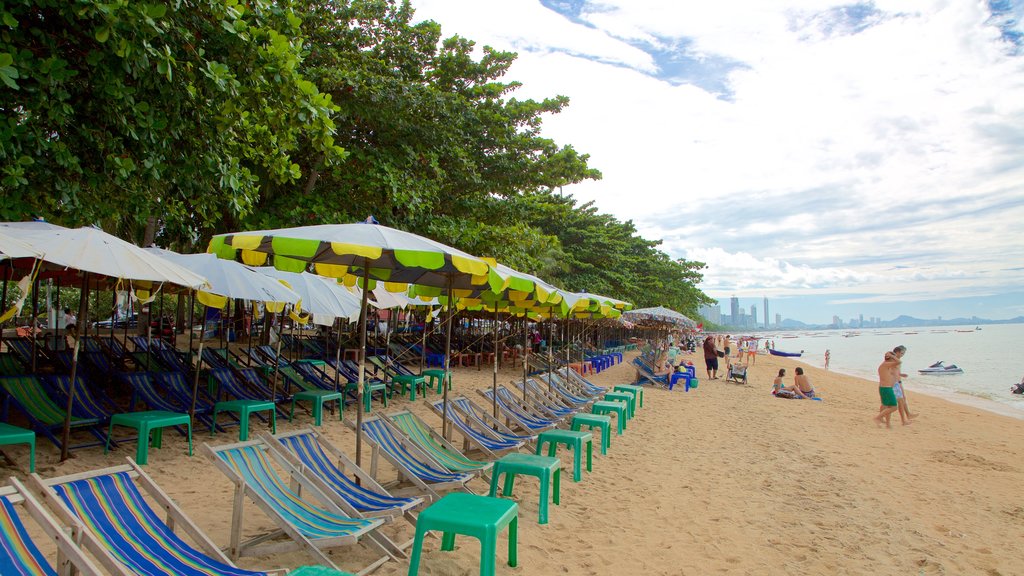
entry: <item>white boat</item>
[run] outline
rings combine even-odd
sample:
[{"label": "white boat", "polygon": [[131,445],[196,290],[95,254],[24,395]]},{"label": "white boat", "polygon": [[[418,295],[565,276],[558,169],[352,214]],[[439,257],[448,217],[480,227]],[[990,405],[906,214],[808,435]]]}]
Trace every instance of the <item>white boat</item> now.
[{"label": "white boat", "polygon": [[943,361],[938,361],[927,368],[918,370],[920,374],[931,375],[943,375],[962,374],[963,370],[954,364],[948,365],[944,365]]}]

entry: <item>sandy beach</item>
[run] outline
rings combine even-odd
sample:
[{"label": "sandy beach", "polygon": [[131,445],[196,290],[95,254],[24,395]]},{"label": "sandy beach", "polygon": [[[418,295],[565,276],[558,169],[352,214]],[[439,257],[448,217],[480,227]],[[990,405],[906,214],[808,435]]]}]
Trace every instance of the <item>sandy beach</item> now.
[{"label": "sandy beach", "polygon": [[[772,378],[781,366],[791,375],[795,360],[758,355],[747,386],[721,380],[706,381],[701,359],[693,355],[701,382],[695,391],[647,387],[645,402],[623,436],[614,436],[608,456],[595,452],[594,470],[576,484],[564,473],[560,506],[552,506],[549,525],[537,525],[537,482],[527,477],[516,483],[516,498],[520,505],[519,567],[507,567],[504,535],[499,539],[498,574],[989,574],[1024,574],[1024,560],[1019,544],[1024,528],[1024,505],[1019,494],[1024,482],[1024,422],[911,392],[910,408],[920,415],[911,426],[876,427],[871,419],[878,407],[877,383],[805,367],[823,402],[775,399],[769,394]],[[162,449],[151,451],[147,471],[219,546],[229,544],[232,486],[199,451],[189,459],[183,437],[167,434]],[[102,449],[79,450],[72,460],[59,465],[57,449],[40,438],[37,470],[43,478],[118,464],[136,451],[129,443],[105,456]],[[419,573],[434,575],[474,575],[479,571],[479,544],[461,537],[454,552],[440,552],[440,539],[428,540]],[[460,368],[455,371],[456,392],[478,398],[473,389],[491,386],[490,369]],[[240,560],[239,565],[249,568],[291,568],[311,563],[301,552]],[[331,556],[346,570],[357,571],[376,556],[363,546],[335,548]],[[352,455],[355,434],[336,420],[326,420],[321,432]],[[592,377],[595,384],[610,385],[633,381],[633,368],[626,362]],[[246,504],[246,535],[258,535],[271,529],[271,523],[253,504]],[[437,428],[441,422],[421,401],[393,400],[390,409],[411,409]],[[24,478],[28,450],[4,448],[20,465],[1,472]],[[411,526],[399,520],[385,531],[397,541],[412,538]],[[198,430],[195,442],[230,443],[238,438],[233,431],[212,437]],[[405,575],[409,563],[389,562],[375,574]],[[313,420],[305,414],[293,423],[279,422],[279,431],[309,426]],[[507,366],[498,375],[501,384],[522,373]],[[469,485],[479,494],[488,487],[478,478]],[[394,479],[394,471],[384,464],[381,479]],[[363,450],[364,467],[368,467],[370,450]],[[564,467],[569,455],[560,451]]]}]

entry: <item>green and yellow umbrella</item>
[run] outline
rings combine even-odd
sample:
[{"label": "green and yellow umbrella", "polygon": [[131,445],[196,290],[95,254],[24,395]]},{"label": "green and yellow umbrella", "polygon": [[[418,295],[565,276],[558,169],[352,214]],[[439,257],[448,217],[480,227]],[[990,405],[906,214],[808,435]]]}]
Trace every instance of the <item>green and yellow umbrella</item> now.
[{"label": "green and yellow umbrella", "polygon": [[[359,465],[361,456],[361,432],[365,370],[366,320],[367,295],[377,282],[384,282],[387,289],[394,292],[407,290],[410,285],[434,288],[446,296],[457,296],[487,287],[498,288],[503,282],[486,261],[454,248],[415,234],[375,224],[354,223],[350,224],[316,225],[273,230],[244,232],[217,235],[212,239],[209,251],[227,259],[239,258],[248,265],[272,265],[280,270],[297,271],[308,270],[321,275],[339,279],[348,285],[359,285],[365,288],[362,293],[360,322],[361,342],[359,364],[356,460]],[[452,306],[448,306],[445,370],[449,370]],[[448,397],[447,386],[443,386],[445,404]]]}]

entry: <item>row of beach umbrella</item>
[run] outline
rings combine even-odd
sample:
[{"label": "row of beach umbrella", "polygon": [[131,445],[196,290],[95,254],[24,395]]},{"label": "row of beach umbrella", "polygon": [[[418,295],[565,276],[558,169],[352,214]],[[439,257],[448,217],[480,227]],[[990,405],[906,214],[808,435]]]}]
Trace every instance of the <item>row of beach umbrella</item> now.
[{"label": "row of beach umbrella", "polygon": [[[21,266],[32,275],[74,272],[83,288],[79,316],[85,318],[88,287],[102,283],[113,284],[144,295],[176,287],[194,291],[201,303],[218,309],[229,299],[256,301],[277,307],[294,306],[321,319],[359,318],[360,341],[358,394],[362,395],[365,374],[366,317],[372,291],[375,305],[388,307],[415,304],[443,304],[449,328],[456,309],[493,312],[497,321],[499,312],[533,319],[618,317],[631,304],[603,296],[561,290],[536,277],[472,255],[421,236],[375,224],[362,223],[312,226],[217,235],[211,241],[208,254],[181,254],[159,249],[143,249],[93,227],[70,229],[40,222],[0,223],[0,257],[32,263]],[[445,370],[450,370],[451,328],[446,332]],[[67,458],[69,421],[64,430],[62,458]],[[72,352],[72,379],[77,369],[78,344]],[[357,432],[361,427],[363,402],[357,403]],[[74,388],[70,388],[67,411],[70,415]],[[357,434],[357,459],[360,452],[361,434]],[[444,386],[444,403],[449,400]]]}]

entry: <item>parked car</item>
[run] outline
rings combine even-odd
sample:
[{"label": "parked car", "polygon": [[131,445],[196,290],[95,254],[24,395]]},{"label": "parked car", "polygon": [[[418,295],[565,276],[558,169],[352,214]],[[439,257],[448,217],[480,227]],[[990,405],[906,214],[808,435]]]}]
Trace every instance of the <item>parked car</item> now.
[{"label": "parked car", "polygon": [[98,329],[125,328],[126,326],[129,328],[136,328],[138,324],[138,314],[134,313],[125,318],[120,318],[116,319],[110,318],[94,323],[94,327]]}]

